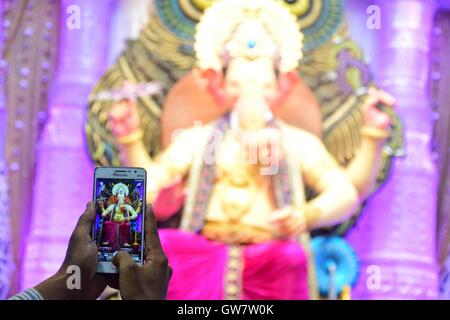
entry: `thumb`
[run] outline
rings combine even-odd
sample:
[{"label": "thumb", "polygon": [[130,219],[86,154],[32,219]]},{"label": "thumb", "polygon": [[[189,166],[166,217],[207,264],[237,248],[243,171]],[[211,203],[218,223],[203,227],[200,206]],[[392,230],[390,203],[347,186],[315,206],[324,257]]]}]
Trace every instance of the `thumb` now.
[{"label": "thumb", "polygon": [[113,263],[119,270],[120,279],[129,282],[136,283],[138,276],[138,270],[139,266],[135,262],[129,254],[128,252],[124,251],[119,251],[114,257],[112,261]]},{"label": "thumb", "polygon": [[84,235],[91,235],[92,225],[95,220],[95,207],[93,203],[89,202],[86,207],[86,208],[85,212],[81,215],[77,223],[75,230],[81,234]]}]

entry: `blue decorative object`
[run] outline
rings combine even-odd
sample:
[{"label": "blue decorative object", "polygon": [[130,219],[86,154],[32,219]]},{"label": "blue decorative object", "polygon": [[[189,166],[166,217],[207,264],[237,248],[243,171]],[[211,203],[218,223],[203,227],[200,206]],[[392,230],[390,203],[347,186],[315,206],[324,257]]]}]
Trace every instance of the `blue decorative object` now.
[{"label": "blue decorative object", "polygon": [[248,48],[253,49],[256,45],[256,41],[254,40],[249,40],[247,43]]},{"label": "blue decorative object", "polygon": [[329,292],[331,284],[330,281],[330,269],[334,269],[334,287],[337,294],[340,294],[345,286],[348,285],[353,286],[357,279],[360,266],[356,254],[351,246],[342,238],[338,236],[318,236],[313,238],[311,243],[315,261],[316,271],[320,294],[323,296],[327,296]]}]

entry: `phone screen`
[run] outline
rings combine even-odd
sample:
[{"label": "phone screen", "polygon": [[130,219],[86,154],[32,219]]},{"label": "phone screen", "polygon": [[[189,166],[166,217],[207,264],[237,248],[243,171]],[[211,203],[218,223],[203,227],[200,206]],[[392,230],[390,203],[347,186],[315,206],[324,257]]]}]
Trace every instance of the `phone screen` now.
[{"label": "phone screen", "polygon": [[95,186],[94,199],[96,207],[96,216],[93,233],[93,238],[98,248],[98,256],[99,262],[111,262],[116,251],[127,251],[136,263],[142,264],[144,244],[143,243],[143,220],[145,189],[145,179],[134,179],[100,178],[95,179]]}]

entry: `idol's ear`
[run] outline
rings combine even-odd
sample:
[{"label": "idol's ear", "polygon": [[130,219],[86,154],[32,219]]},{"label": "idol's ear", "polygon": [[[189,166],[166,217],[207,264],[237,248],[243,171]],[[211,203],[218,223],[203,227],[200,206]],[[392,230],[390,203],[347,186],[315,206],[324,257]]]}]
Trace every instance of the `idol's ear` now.
[{"label": "idol's ear", "polygon": [[281,119],[288,124],[302,129],[312,133],[322,139],[323,127],[322,114],[319,103],[315,96],[309,87],[296,72],[280,74],[279,79],[279,94],[275,99],[271,101],[272,111],[276,117]]},{"label": "idol's ear", "polygon": [[170,89],[165,98],[162,110],[160,126],[162,147],[164,148],[172,142],[174,132],[179,129],[183,129],[191,127],[198,123],[207,123],[217,120],[223,114],[227,112],[227,108],[220,107],[215,98],[208,89],[208,76],[215,77],[212,73],[207,75],[207,77],[202,77],[200,69],[195,68],[174,84]]},{"label": "idol's ear", "polygon": [[294,88],[300,81],[299,74],[295,71],[292,71],[284,73],[280,73],[278,77],[278,94],[274,98],[269,101],[272,111],[274,111],[281,106],[285,102],[286,98],[290,95]]}]

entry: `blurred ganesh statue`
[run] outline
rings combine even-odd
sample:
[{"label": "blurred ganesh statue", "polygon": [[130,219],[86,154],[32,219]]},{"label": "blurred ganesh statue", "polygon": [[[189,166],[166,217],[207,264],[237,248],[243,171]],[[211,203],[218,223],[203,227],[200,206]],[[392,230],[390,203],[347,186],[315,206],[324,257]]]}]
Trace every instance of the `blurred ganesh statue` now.
[{"label": "blurred ganesh statue", "polygon": [[[318,297],[309,242],[312,231],[325,229],[342,234],[350,227],[365,201],[387,176],[392,158],[401,148],[401,129],[393,108],[394,100],[389,95],[375,88],[358,46],[347,37],[342,1],[285,1],[265,0],[171,1],[155,1],[149,24],[142,31],[138,40],[131,42],[116,64],[110,68],[95,89],[90,103],[86,131],[92,157],[99,165],[122,165],[145,167],[148,172],[148,201],[152,203],[161,226],[160,237],[174,271],[168,294],[169,299],[308,299]],[[108,101],[95,98],[97,93],[152,81],[163,85],[163,93],[152,96],[140,94],[131,99]]]}]

